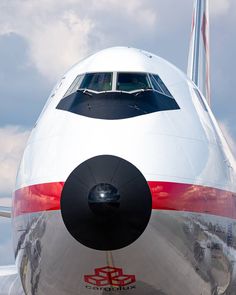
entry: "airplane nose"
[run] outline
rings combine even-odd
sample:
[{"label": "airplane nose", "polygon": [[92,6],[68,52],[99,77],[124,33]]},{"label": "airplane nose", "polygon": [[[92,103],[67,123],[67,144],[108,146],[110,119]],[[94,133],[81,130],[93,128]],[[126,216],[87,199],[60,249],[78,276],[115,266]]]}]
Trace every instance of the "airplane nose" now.
[{"label": "airplane nose", "polygon": [[62,190],[61,201],[61,211],[63,220],[67,229],[76,240],[87,247],[98,250],[115,250],[125,247],[129,245],[139,238],[144,231],[150,219],[152,207],[152,202],[151,193],[147,181],[139,170],[132,164],[126,160],[112,155],[101,155],[89,159],[84,162],[74,169],[67,179]]}]

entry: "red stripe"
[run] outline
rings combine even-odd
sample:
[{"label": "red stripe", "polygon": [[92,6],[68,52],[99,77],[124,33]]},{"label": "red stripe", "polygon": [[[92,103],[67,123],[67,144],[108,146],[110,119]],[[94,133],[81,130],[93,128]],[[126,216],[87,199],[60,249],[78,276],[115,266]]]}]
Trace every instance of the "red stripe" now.
[{"label": "red stripe", "polygon": [[26,187],[20,189],[15,192],[13,204],[13,216],[21,215],[27,213],[32,213],[41,211],[45,211],[60,210],[60,203],[61,193],[65,182],[58,182],[56,183],[51,183],[39,184]]},{"label": "red stripe", "polygon": [[[203,186],[177,183],[149,181],[148,183],[152,194],[153,205],[153,209],[184,211],[211,214],[236,219],[236,194],[228,191]],[[64,183],[62,181],[57,183],[50,183],[34,185],[20,189],[15,192],[13,216],[16,216],[29,213],[45,211],[60,210],[60,202],[61,194]]]},{"label": "red stripe", "polygon": [[172,210],[204,213],[227,217],[236,219],[236,194],[228,191],[203,186],[187,184],[183,184],[166,182],[148,182],[152,193],[153,205],[153,209]]}]

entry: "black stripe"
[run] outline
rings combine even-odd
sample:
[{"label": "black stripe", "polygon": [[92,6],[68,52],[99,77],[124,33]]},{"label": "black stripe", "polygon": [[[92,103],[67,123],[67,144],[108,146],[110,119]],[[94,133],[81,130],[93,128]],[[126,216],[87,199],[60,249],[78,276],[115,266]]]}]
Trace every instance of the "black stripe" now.
[{"label": "black stripe", "polygon": [[62,99],[57,106],[57,109],[92,118],[112,120],[129,118],[161,111],[174,110],[180,109],[180,108],[174,99],[156,91],[150,90],[142,91],[134,93],[114,92],[110,92],[94,93],[80,90]]}]

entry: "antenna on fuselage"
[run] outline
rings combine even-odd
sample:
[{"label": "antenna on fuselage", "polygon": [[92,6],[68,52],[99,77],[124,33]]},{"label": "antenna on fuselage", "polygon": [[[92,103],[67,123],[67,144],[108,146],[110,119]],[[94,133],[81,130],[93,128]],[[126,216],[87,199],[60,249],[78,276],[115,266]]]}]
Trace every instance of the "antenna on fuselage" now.
[{"label": "antenna on fuselage", "polygon": [[188,62],[188,67],[187,74],[190,79],[196,84],[201,91],[205,97],[210,106],[210,63],[209,40],[209,5],[208,0],[195,0],[193,15],[191,37]]}]

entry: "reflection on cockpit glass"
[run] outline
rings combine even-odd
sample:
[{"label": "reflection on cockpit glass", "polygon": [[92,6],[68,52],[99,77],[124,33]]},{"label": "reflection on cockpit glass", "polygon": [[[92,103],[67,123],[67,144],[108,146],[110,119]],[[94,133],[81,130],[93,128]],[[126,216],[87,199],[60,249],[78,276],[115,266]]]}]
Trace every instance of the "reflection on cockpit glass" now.
[{"label": "reflection on cockpit glass", "polygon": [[161,87],[162,92],[166,95],[172,97],[171,93],[169,91],[163,82],[158,75],[150,75],[153,76],[153,77],[158,84],[160,88]]},{"label": "reflection on cockpit glass", "polygon": [[86,74],[80,86],[81,89],[88,89],[99,92],[104,91],[110,91],[112,88],[112,73],[88,73],[90,74]]},{"label": "reflection on cockpit glass", "polygon": [[65,97],[75,92],[80,89],[85,89],[92,90],[97,92],[108,91],[112,90],[112,73],[87,73],[89,74],[85,74],[77,76],[75,80],[73,82],[64,96]]},{"label": "reflection on cockpit glass", "polygon": [[146,73],[118,73],[117,86],[117,90],[124,91],[132,91],[142,89],[150,89],[151,87],[151,85],[149,81],[148,76]]},{"label": "reflection on cockpit glass", "polygon": [[69,88],[64,96],[67,96],[71,94],[72,93],[76,92],[80,87],[82,81],[84,77],[84,75],[78,75]]},{"label": "reflection on cockpit glass", "polygon": [[149,90],[156,91],[166,96],[173,97],[159,76],[155,74],[145,73],[136,73],[120,72],[116,73],[108,72],[98,73],[89,73],[78,75],[73,82],[63,97],[66,97],[75,92],[81,90],[85,92],[90,95],[102,92],[111,91],[135,93],[137,91],[145,91]]}]

